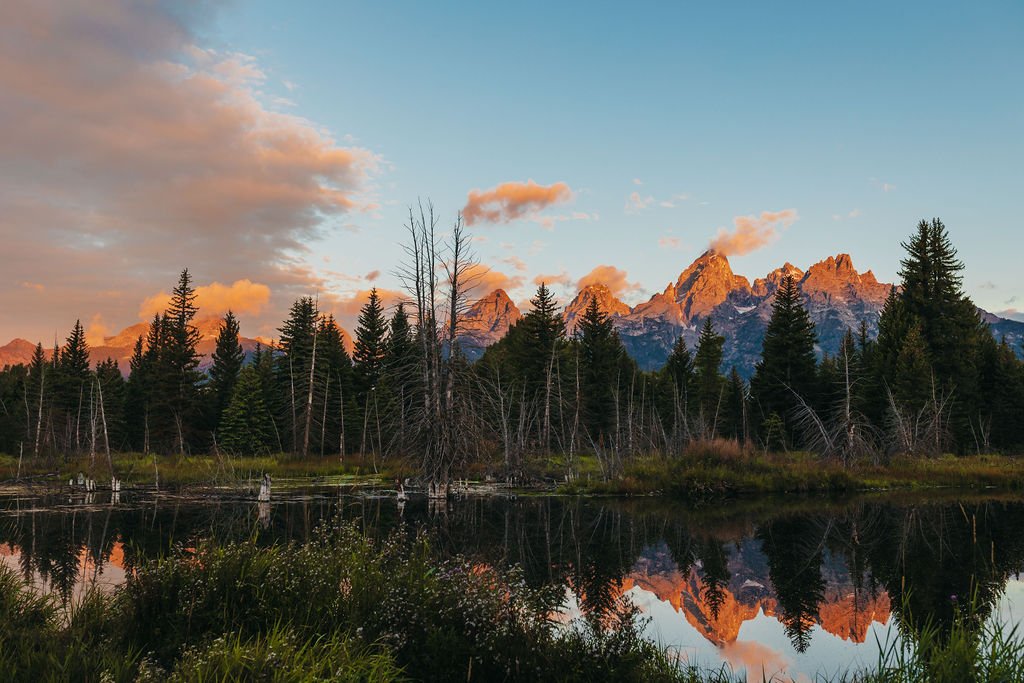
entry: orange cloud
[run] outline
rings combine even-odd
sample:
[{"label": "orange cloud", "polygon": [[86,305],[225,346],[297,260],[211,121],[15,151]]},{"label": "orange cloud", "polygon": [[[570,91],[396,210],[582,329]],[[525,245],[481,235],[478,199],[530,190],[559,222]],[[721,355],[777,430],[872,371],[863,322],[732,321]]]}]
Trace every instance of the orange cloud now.
[{"label": "orange cloud", "polygon": [[476,264],[467,270],[465,277],[468,284],[468,295],[473,298],[485,295],[497,289],[502,289],[506,291],[518,289],[524,285],[524,278],[518,275],[512,276],[505,273],[488,267],[482,264]]},{"label": "orange cloud", "polygon": [[106,336],[108,336],[110,331],[107,325],[104,323],[101,315],[97,313],[92,318],[85,332],[86,343],[91,347],[95,347],[103,345]]},{"label": "orange cloud", "polygon": [[560,285],[566,287],[570,287],[572,284],[572,278],[565,270],[557,274],[543,274],[536,276],[533,280],[533,284],[538,286],[543,283],[549,286],[552,285]]},{"label": "orange cloud", "polygon": [[747,679],[750,683],[759,682],[763,680],[774,680],[774,677],[785,672],[790,664],[787,658],[777,651],[763,644],[752,641],[737,640],[725,643],[720,649],[721,656],[726,660],[734,671],[746,670]]},{"label": "orange cloud", "polygon": [[591,272],[579,279],[576,286],[581,290],[589,285],[600,284],[604,285],[611,291],[613,295],[618,296],[638,291],[642,288],[639,283],[632,283],[628,281],[627,272],[610,265],[598,265]]},{"label": "orange cloud", "polygon": [[725,255],[741,255],[749,253],[766,245],[776,238],[778,226],[787,227],[799,218],[796,209],[786,209],[781,211],[774,212],[764,211],[758,216],[738,216],[733,219],[734,229],[731,233],[724,228],[720,228],[716,236],[710,243],[710,248]]},{"label": "orange cloud", "polygon": [[571,200],[574,196],[571,189],[565,182],[557,182],[548,186],[539,185],[531,179],[526,182],[507,182],[487,191],[475,190],[469,191],[467,203],[463,209],[463,216],[468,226],[481,221],[496,223],[507,223],[525,216],[531,216],[550,206]]},{"label": "orange cloud", "polygon": [[[216,282],[196,288],[196,304],[202,316],[221,315],[230,310],[237,314],[258,314],[270,299],[271,290],[268,286],[243,279],[227,285]],[[139,316],[145,321],[156,313],[165,311],[172,296],[162,291],[145,299],[139,307]]]}]

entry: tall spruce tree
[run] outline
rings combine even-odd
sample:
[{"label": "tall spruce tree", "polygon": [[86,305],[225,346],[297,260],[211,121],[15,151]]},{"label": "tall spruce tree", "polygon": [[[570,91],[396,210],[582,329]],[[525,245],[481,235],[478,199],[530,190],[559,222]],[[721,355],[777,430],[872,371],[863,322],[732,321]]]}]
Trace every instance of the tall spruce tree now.
[{"label": "tall spruce tree", "polygon": [[228,452],[235,455],[260,455],[269,451],[273,442],[272,434],[273,430],[268,409],[263,400],[263,391],[258,369],[251,365],[243,368],[240,372],[234,387],[233,395],[224,412],[221,429],[220,445]]},{"label": "tall spruce tree", "polygon": [[313,370],[314,346],[316,340],[319,313],[316,301],[309,296],[298,299],[291,306],[288,317],[279,330],[281,334],[279,344],[280,354],[276,355],[275,372],[279,389],[274,393],[280,399],[276,412],[281,416],[282,428],[282,441],[290,442],[292,452],[300,452],[300,440],[303,435],[311,370]]},{"label": "tall spruce tree", "polygon": [[63,426],[65,450],[81,453],[84,449],[89,417],[88,395],[91,378],[89,349],[80,320],[76,320],[75,324],[59,354],[56,366],[57,371],[55,381],[55,404]]},{"label": "tall spruce tree", "polygon": [[761,355],[751,382],[751,393],[763,420],[773,414],[779,415],[786,424],[787,437],[793,439],[795,429],[790,416],[799,396],[810,405],[815,405],[817,378],[815,354],[816,335],[814,325],[802,303],[799,290],[793,277],[787,274],[783,279],[775,295],[770,319],[766,331]]},{"label": "tall spruce tree", "polygon": [[232,396],[235,384],[244,362],[245,356],[240,340],[240,331],[239,322],[230,309],[226,314],[219,329],[209,374],[209,386],[212,404],[212,424],[215,429],[219,426],[221,416]]},{"label": "tall spruce tree", "polygon": [[614,435],[616,407],[623,381],[629,386],[630,376],[623,377],[624,361],[628,357],[608,314],[601,310],[596,299],[591,299],[576,327],[576,342],[579,348],[579,356],[583,422],[591,438],[595,440],[606,440]]},{"label": "tall spruce tree", "polygon": [[166,411],[166,421],[161,424],[166,433],[163,438],[170,437],[172,448],[179,453],[185,453],[189,450],[197,404],[198,388],[202,376],[198,369],[200,357],[197,348],[201,336],[193,323],[198,310],[195,304],[196,294],[191,275],[186,267],[181,273],[177,284],[172,291],[171,299],[163,319],[165,330],[162,347],[155,370],[156,380],[160,390],[160,408]]},{"label": "tall spruce tree", "polygon": [[381,300],[375,287],[370,292],[367,302],[362,306],[356,328],[353,356],[354,370],[360,397],[365,397],[365,394],[378,385],[384,366],[386,351],[386,341],[388,329]]},{"label": "tall spruce tree", "polygon": [[961,272],[964,268],[942,222],[936,218],[931,221],[920,221],[914,234],[902,245],[907,253],[901,264],[900,276],[902,280],[900,298],[907,315],[920,324],[921,333],[939,390],[954,397],[951,415],[951,425],[955,439],[961,449],[973,442],[971,427],[980,399],[978,392],[979,349],[986,336],[991,334],[981,321],[976,307],[963,291]]},{"label": "tall spruce tree", "polygon": [[707,436],[712,436],[717,432],[722,416],[725,382],[720,369],[723,357],[724,337],[717,333],[710,318],[706,318],[702,327],[694,360],[696,387],[697,411],[707,431]]}]

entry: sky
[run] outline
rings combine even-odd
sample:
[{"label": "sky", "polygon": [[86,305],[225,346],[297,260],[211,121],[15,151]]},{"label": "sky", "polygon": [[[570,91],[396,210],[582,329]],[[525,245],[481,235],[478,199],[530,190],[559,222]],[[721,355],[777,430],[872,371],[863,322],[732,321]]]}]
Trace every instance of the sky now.
[{"label": "sky", "polygon": [[1024,280],[1019,273],[1024,237],[1018,200],[1024,184],[1024,4],[1017,2],[708,3],[136,2],[129,0],[6,0],[0,20],[0,344],[13,337],[52,342],[81,318],[93,343],[160,310],[182,267],[191,269],[203,314],[239,313],[244,335],[273,338],[292,300],[312,294],[349,329],[371,286],[395,302],[409,206],[431,200],[447,226],[461,211],[484,267],[479,293],[500,286],[522,305],[542,278],[566,301],[581,282],[602,281],[631,305],[661,290],[710,245],[728,253],[735,272],[755,278],[789,261],[802,267],[843,251],[883,281],[896,280],[903,241],[921,218],[942,217],[966,266],[964,288],[985,309],[1024,320]]}]

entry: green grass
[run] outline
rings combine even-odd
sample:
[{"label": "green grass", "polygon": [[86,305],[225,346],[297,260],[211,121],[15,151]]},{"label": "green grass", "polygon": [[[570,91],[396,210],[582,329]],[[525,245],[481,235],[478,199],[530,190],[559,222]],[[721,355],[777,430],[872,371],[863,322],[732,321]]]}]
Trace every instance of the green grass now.
[{"label": "green grass", "polygon": [[847,466],[805,452],[767,453],[714,443],[695,446],[678,457],[649,456],[639,457],[627,462],[619,476],[605,480],[591,473],[559,487],[562,493],[573,494],[651,495],[656,494],[708,498],[735,494],[813,492],[845,493],[858,491],[932,489],[946,487],[964,489],[996,488],[1017,491],[1024,489],[1024,458],[996,455],[965,456],[961,457],[949,455],[932,459],[899,457],[884,465],[861,463]]},{"label": "green grass", "polygon": [[[161,487],[176,487],[202,485],[233,485],[253,480],[265,473],[270,474],[278,485],[297,479],[307,484],[312,480],[327,478],[374,482],[389,482],[397,475],[405,476],[413,470],[400,461],[375,462],[370,457],[348,456],[342,461],[337,456],[301,458],[283,454],[250,457],[178,456],[145,455],[138,453],[119,453],[112,456],[114,473],[128,486],[155,486],[158,480]],[[66,483],[81,472],[103,483],[110,478],[110,466],[104,455],[98,454],[95,459],[89,457],[30,459],[23,461],[20,472],[22,480],[56,484]],[[12,482],[18,474],[17,457],[0,454],[0,482]]]}]

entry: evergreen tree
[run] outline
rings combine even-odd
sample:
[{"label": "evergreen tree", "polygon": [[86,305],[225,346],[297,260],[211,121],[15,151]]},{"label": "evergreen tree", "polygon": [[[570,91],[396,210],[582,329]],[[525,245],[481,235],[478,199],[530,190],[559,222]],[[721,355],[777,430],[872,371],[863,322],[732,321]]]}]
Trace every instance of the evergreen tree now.
[{"label": "evergreen tree", "polygon": [[810,405],[814,405],[817,399],[815,390],[817,382],[815,355],[816,336],[813,323],[802,303],[800,293],[792,276],[788,275],[783,278],[773,302],[772,312],[765,334],[761,358],[755,368],[755,373],[751,383],[751,392],[762,415],[768,416],[776,412],[787,424],[787,435],[791,440],[794,434],[791,421],[787,420],[799,396]]},{"label": "evergreen tree", "polygon": [[535,395],[547,387],[549,371],[553,357],[561,351],[565,342],[565,325],[558,311],[554,295],[542,282],[531,300],[532,309],[525,314],[517,326],[522,330],[515,338],[518,342],[512,349],[511,360],[526,385],[528,395]]},{"label": "evergreen tree", "polygon": [[37,343],[30,361],[26,385],[27,393],[25,400],[28,407],[27,421],[29,436],[32,441],[32,453],[38,457],[46,446],[45,435],[47,431],[49,415],[49,404],[52,400],[51,395],[53,388],[53,369],[51,363],[47,362],[46,356],[41,343]]},{"label": "evergreen tree", "polygon": [[150,421],[159,416],[160,437],[167,443],[168,438],[176,452],[188,452],[197,403],[198,387],[203,375],[198,371],[199,357],[197,346],[200,338],[199,331],[192,323],[198,311],[195,305],[196,294],[189,271],[185,268],[180,275],[178,283],[173,290],[168,308],[162,320],[165,330],[163,334],[163,346],[157,355],[158,360],[154,369],[157,385],[159,389],[159,410],[151,411]]},{"label": "evergreen tree", "polygon": [[221,415],[231,398],[235,384],[245,359],[245,355],[239,340],[240,333],[239,322],[230,309],[225,316],[219,330],[209,372],[210,379],[209,386],[212,396],[212,425],[215,429],[219,424]]},{"label": "evergreen tree", "polygon": [[56,362],[55,391],[55,405],[63,425],[65,439],[64,448],[81,453],[84,449],[88,423],[88,386],[91,379],[89,351],[81,321],[76,319],[75,324],[59,354],[55,354]]},{"label": "evergreen tree", "polygon": [[905,337],[897,359],[892,380],[892,394],[899,405],[906,407],[916,413],[930,402],[932,394],[932,368],[920,324],[914,323]]},{"label": "evergreen tree", "polygon": [[385,360],[386,352],[387,322],[383,313],[383,307],[376,288],[370,290],[369,298],[361,309],[356,328],[353,358],[355,375],[361,399],[379,383]]},{"label": "evergreen tree", "polygon": [[706,318],[701,331],[694,360],[697,406],[699,414],[708,431],[708,436],[714,436],[717,432],[722,415],[725,382],[720,370],[723,356],[724,337],[717,334],[710,318]]},{"label": "evergreen tree", "polygon": [[313,362],[314,343],[317,336],[319,313],[316,303],[312,297],[302,297],[292,304],[288,318],[280,329],[281,335],[279,343],[280,354],[276,358],[276,372],[278,388],[275,394],[278,398],[277,414],[281,415],[285,428],[281,430],[283,440],[290,441],[292,452],[300,452],[300,439],[304,430],[310,376]]},{"label": "evergreen tree", "polygon": [[[102,413],[106,421],[107,437],[112,450],[123,450],[126,444],[124,419],[126,394],[127,385],[122,374],[117,360],[108,358],[97,364],[95,372],[95,378],[102,393]],[[100,398],[99,392],[96,397],[97,404]]]},{"label": "evergreen tree", "polygon": [[723,432],[725,436],[744,442],[746,431],[745,419],[746,413],[746,387],[735,366],[733,366],[729,374],[725,400]]},{"label": "evergreen tree", "polygon": [[220,444],[227,452],[237,455],[258,455],[267,453],[273,440],[273,430],[268,409],[263,400],[263,391],[258,370],[251,365],[243,368],[240,372],[230,401],[224,412],[221,428]]},{"label": "evergreen tree", "polygon": [[933,369],[938,390],[955,397],[951,416],[954,435],[961,448],[972,441],[971,422],[980,398],[978,392],[978,369],[980,344],[990,333],[981,322],[975,304],[963,293],[961,272],[964,268],[941,220],[920,221],[914,235],[902,244],[908,254],[901,262],[902,285],[900,298],[909,316],[920,323],[923,340]]},{"label": "evergreen tree", "polygon": [[[576,327],[576,340],[579,350],[583,421],[587,431],[594,440],[610,438],[614,433],[616,405],[623,377],[624,361],[627,357],[625,351],[608,315],[600,309],[596,299],[591,299]],[[632,378],[626,374],[626,382]]]},{"label": "evergreen tree", "polygon": [[670,380],[675,391],[685,406],[694,380],[694,361],[683,336],[681,334],[676,341],[664,367],[664,372]]}]

